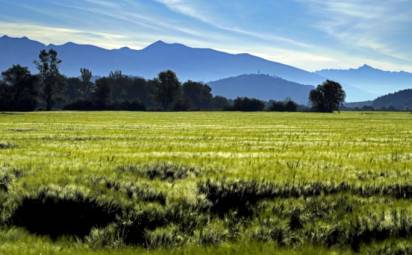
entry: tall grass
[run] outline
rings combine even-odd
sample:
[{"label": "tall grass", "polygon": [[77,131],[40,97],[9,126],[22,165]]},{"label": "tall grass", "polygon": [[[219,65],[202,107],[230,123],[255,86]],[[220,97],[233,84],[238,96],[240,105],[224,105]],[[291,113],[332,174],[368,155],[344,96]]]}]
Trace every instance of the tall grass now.
[{"label": "tall grass", "polygon": [[353,112],[336,114],[292,113],[234,113],[212,112],[202,113],[58,112],[45,113],[38,112],[0,116],[0,254],[131,254],[137,252],[153,254],[229,254],[302,253],[313,254],[335,252],[403,253],[411,250],[406,244],[412,233],[412,202],[412,138],[410,114],[377,112],[366,114]]}]

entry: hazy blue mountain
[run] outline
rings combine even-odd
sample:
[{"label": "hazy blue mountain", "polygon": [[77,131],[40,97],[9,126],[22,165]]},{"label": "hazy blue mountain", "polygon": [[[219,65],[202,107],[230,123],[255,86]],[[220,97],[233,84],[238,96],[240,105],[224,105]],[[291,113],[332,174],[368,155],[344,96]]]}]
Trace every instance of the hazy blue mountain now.
[{"label": "hazy blue mountain", "polygon": [[348,108],[361,108],[366,106],[370,107],[368,106],[372,107],[373,101],[374,100],[367,100],[369,101],[364,101],[354,102],[344,103],[344,106]]},{"label": "hazy blue mountain", "polygon": [[208,81],[242,74],[259,72],[278,76],[288,80],[306,84],[318,84],[324,80],[319,75],[290,66],[270,61],[247,54],[230,54],[210,49],[191,48],[181,44],[170,44],[160,41],[156,42],[141,50],[135,50],[128,48],[109,50],[89,45],[81,45],[70,42],[62,45],[47,45],[25,38],[14,38],[3,36],[0,40],[0,69],[4,70],[13,64],[21,64],[34,69],[33,61],[37,58],[38,52],[44,48],[55,48],[63,61],[61,69],[63,73],[69,76],[78,76],[80,67],[86,67],[91,69],[96,76],[106,75],[113,70],[121,70],[128,75],[137,75],[152,79],[158,72],[168,69],[174,70],[182,80],[189,79],[203,81]]},{"label": "hazy blue mountain", "polygon": [[379,97],[373,101],[373,102],[372,106],[376,108],[383,108],[394,107],[394,108],[403,110],[406,109],[412,109],[412,89],[405,89],[407,90],[396,91],[398,92],[388,94],[384,96]]},{"label": "hazy blue mountain", "polygon": [[404,90],[401,90],[394,93],[390,93],[386,95],[382,96],[379,97],[374,100],[370,101],[360,102],[347,104],[346,106],[352,108],[357,108],[355,107],[361,108],[365,106],[370,106],[376,108],[374,109],[389,108],[394,108],[400,110],[408,110],[412,109],[412,89],[408,89]]},{"label": "hazy blue mountain", "polygon": [[369,94],[374,95],[374,99],[378,96],[387,94],[395,91],[412,88],[412,73],[404,72],[393,72],[377,69],[367,65],[364,65],[356,69],[340,70],[328,69],[330,70],[323,70],[316,72],[318,74],[329,79],[332,79],[341,83],[344,85],[349,85],[357,89],[364,91]]},{"label": "hazy blue mountain", "polygon": [[211,88],[214,95],[218,95],[233,99],[237,97],[251,97],[263,100],[283,100],[287,98],[290,98],[300,104],[308,104],[308,97],[310,92],[314,87],[310,85],[304,85],[293,82],[277,77],[260,74],[250,74],[248,75],[242,75],[223,79],[211,82],[208,83]]}]

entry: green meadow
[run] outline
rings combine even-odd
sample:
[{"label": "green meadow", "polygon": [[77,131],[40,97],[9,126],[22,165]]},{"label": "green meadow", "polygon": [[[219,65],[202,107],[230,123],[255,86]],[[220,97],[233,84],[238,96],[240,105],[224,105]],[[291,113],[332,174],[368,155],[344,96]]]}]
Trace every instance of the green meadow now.
[{"label": "green meadow", "polygon": [[143,254],[288,254],[370,253],[387,254],[409,254],[412,250],[412,114],[385,112],[346,112],[330,114],[312,113],[297,113],[181,112],[35,112],[31,113],[0,113],[0,254]]}]

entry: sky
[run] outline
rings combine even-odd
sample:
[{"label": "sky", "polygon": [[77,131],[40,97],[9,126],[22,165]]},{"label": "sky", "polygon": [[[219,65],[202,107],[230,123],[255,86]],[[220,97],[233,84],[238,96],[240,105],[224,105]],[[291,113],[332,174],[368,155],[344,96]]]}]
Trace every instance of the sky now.
[{"label": "sky", "polygon": [[248,53],[268,59],[312,71],[328,68],[353,68],[366,64],[382,69],[396,71],[402,70],[412,72],[412,0],[215,0],[48,0],[0,0],[0,35],[19,37],[25,36],[46,43],[62,44],[70,41],[83,44],[91,44],[106,48],[120,48],[125,46],[136,49],[140,49],[158,40],[173,43],[181,43],[192,47],[211,48],[232,53]]}]

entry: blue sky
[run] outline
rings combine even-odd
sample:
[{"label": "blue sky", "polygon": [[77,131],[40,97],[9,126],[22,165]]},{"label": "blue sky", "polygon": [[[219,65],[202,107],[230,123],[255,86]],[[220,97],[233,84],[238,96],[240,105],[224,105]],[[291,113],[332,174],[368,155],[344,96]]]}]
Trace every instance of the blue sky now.
[{"label": "blue sky", "polygon": [[280,62],[311,70],[326,68],[341,68],[356,67],[365,63],[383,69],[412,71],[412,0],[243,0],[76,0],[0,0],[0,33],[12,36],[25,36],[46,43],[60,44],[69,41],[86,44],[92,44],[107,48],[119,48],[124,46],[140,49],[157,40],[182,43],[193,47],[212,48],[234,53],[249,53]]}]

